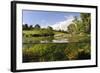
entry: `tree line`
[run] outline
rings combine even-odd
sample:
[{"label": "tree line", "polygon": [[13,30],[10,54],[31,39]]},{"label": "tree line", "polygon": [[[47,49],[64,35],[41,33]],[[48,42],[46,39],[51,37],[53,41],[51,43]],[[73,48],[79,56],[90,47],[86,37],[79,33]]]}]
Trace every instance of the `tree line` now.
[{"label": "tree line", "polygon": [[[30,26],[27,24],[23,24],[22,26],[23,30],[27,30],[38,29],[44,29],[51,30],[55,30],[50,26],[49,26],[46,28],[40,28],[42,27],[38,24],[37,24],[33,27],[31,24]],[[58,29],[60,30],[56,30],[54,31],[62,32],[66,33],[67,31],[62,30]]]},{"label": "tree line", "polygon": [[[36,29],[40,29],[42,27],[38,24],[37,24],[33,27],[32,25],[28,26],[28,24],[23,24],[25,25],[22,25],[23,30],[29,30]],[[49,30],[53,30],[53,28],[49,26],[46,28]]]},{"label": "tree line", "polygon": [[37,24],[33,27],[32,25],[28,26],[28,24],[23,24],[22,26],[23,30],[30,30],[34,28],[38,28],[37,29],[41,28],[39,24]]}]

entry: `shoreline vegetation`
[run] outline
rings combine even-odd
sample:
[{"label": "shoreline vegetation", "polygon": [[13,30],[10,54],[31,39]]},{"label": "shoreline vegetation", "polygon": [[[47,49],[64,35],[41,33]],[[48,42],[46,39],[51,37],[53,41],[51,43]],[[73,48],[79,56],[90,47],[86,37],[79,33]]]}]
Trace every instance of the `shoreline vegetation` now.
[{"label": "shoreline vegetation", "polygon": [[22,36],[23,47],[22,52],[23,56],[23,60],[24,64],[26,62],[39,62],[56,61],[73,60],[80,60],[91,59],[91,39],[90,41],[91,37],[90,35],[91,27],[91,15],[88,13],[80,13],[80,17],[82,18],[78,19],[77,17],[74,18],[73,23],[72,23],[67,27],[65,27],[69,29],[67,31],[61,30],[55,30],[50,26],[49,26],[46,28],[40,28],[42,27],[38,24],[37,24],[33,27],[32,25],[28,26],[28,24],[25,24],[21,27],[23,27]]}]

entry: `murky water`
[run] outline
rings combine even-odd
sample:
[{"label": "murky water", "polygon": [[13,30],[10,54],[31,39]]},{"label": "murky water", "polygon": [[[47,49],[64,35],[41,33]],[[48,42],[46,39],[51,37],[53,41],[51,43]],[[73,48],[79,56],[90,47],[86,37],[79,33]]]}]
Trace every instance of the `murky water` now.
[{"label": "murky water", "polygon": [[68,39],[67,38],[57,37],[52,37],[48,36],[50,37],[37,37],[27,38],[23,38],[23,43],[67,43],[68,41]]}]

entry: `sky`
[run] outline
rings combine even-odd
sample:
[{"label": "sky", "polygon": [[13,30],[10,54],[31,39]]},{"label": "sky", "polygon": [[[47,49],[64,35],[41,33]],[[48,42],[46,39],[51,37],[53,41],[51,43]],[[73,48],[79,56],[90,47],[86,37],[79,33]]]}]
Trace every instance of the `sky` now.
[{"label": "sky", "polygon": [[48,11],[43,11],[29,10],[23,10],[23,14],[22,12],[23,16],[23,19],[22,20],[23,24],[33,25],[33,27],[37,24],[39,24],[42,28],[46,28],[48,26],[54,27],[52,28],[56,30],[62,29],[60,30],[67,30],[67,28],[66,27],[71,23],[75,16],[80,17],[80,13],[76,12],[62,12]]}]

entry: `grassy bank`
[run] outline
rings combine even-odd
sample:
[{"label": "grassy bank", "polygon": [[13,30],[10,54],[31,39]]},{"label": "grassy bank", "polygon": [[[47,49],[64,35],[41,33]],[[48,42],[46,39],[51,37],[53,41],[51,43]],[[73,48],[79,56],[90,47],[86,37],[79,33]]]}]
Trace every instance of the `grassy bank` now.
[{"label": "grassy bank", "polygon": [[53,36],[54,34],[54,32],[50,30],[46,29],[35,29],[35,28],[31,30],[24,30],[23,33],[23,37],[35,37],[48,36]]},{"label": "grassy bank", "polygon": [[52,61],[56,61],[71,60],[77,60],[86,59],[90,59],[90,44],[88,43],[71,43],[65,44],[67,43],[63,44],[65,43],[61,44],[52,44],[48,43],[50,44],[30,44],[32,45],[28,44],[23,44],[25,45],[23,49],[23,62],[37,62]]}]

